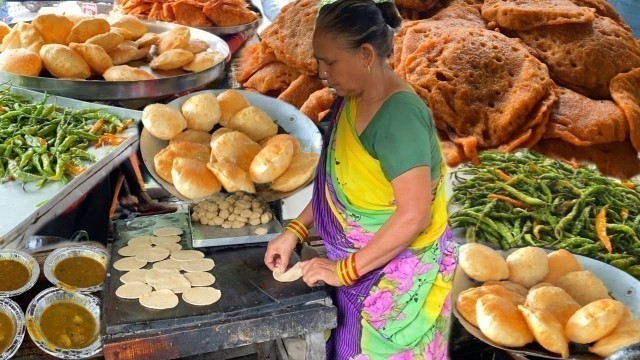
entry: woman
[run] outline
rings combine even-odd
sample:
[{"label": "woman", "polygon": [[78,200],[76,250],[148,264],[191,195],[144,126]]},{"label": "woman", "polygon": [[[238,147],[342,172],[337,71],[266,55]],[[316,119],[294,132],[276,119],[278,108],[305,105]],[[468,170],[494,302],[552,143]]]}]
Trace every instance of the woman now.
[{"label": "woman", "polygon": [[313,40],[314,54],[318,62],[320,75],[340,95],[331,113],[331,125],[318,168],[312,201],[282,235],[269,243],[264,261],[271,270],[285,271],[297,241],[304,239],[308,228],[316,226],[325,243],[328,259],[317,258],[302,264],[303,280],[312,287],[320,281],[336,287],[334,302],[338,309],[338,327],[334,329],[327,345],[327,359],[446,359],[450,306],[450,292],[455,264],[455,248],[451,231],[447,227],[446,202],[442,182],[445,168],[429,110],[412,90],[386,63],[392,51],[393,30],[401,21],[393,3],[367,0],[339,0],[332,3],[321,3]]}]

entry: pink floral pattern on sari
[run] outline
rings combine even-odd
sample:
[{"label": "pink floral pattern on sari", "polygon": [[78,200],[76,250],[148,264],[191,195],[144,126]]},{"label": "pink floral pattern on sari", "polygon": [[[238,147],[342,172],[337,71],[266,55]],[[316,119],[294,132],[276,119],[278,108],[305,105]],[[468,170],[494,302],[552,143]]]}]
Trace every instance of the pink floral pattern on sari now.
[{"label": "pink floral pattern on sari", "polygon": [[432,341],[425,347],[424,356],[425,360],[447,360],[448,351],[446,339],[444,339],[439,331],[435,331],[434,337]]},{"label": "pink floral pattern on sari", "polygon": [[409,250],[405,250],[405,251],[388,263],[383,271],[388,279],[398,282],[397,291],[399,295],[406,293],[414,286],[414,279],[417,275],[421,275],[425,274],[433,268],[433,264],[430,264],[421,262],[419,258]]},{"label": "pink floral pattern on sari", "polygon": [[414,359],[414,355],[412,350],[405,350],[400,353],[393,355],[389,357],[389,360],[412,360]]},{"label": "pink floral pattern on sari", "polygon": [[442,249],[442,254],[439,261],[440,271],[444,277],[448,277],[453,275],[455,271],[457,263],[456,258],[456,245],[453,241],[449,241],[442,239],[440,241],[440,249]]},{"label": "pink floral pattern on sari", "polygon": [[394,301],[393,294],[387,290],[379,290],[364,300],[364,307],[363,312],[368,316],[368,320],[375,329],[380,329],[386,324],[388,316],[392,312],[394,305]]},{"label": "pink floral pattern on sari", "polygon": [[345,235],[348,241],[350,241],[354,246],[354,248],[358,249],[362,248],[369,243],[375,234],[368,232],[354,221],[350,220],[347,220],[347,226],[345,230]]}]

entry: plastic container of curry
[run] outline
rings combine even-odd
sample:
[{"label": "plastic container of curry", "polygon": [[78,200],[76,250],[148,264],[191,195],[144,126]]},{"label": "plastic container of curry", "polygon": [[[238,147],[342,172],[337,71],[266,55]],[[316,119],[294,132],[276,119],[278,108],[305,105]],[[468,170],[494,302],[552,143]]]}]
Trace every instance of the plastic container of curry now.
[{"label": "plastic container of curry", "polygon": [[95,246],[81,245],[75,245],[58,249],[52,252],[46,259],[44,265],[44,273],[46,278],[54,285],[67,291],[74,292],[91,293],[101,291],[108,262],[108,254],[103,250]]},{"label": "plastic container of curry", "polygon": [[0,298],[17,296],[31,289],[37,281],[40,273],[40,269],[36,260],[30,255],[24,252],[16,250],[6,249],[0,251]]},{"label": "plastic container of curry", "polygon": [[0,298],[0,360],[9,359],[13,356],[21,345],[25,334],[25,317],[19,305],[10,299],[4,298]]},{"label": "plastic container of curry", "polygon": [[35,344],[43,351],[53,356],[63,359],[85,359],[96,355],[101,351],[102,345],[99,332],[100,326],[100,302],[97,297],[76,292],[69,292],[55,287],[51,287],[36,295],[26,310],[26,325],[28,333]]}]

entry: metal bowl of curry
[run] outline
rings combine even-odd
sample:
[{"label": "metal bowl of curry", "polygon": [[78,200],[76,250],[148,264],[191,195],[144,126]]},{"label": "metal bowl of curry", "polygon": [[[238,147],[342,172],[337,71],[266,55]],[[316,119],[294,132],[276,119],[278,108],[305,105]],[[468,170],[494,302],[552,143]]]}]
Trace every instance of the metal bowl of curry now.
[{"label": "metal bowl of curry", "polygon": [[26,313],[26,324],[27,330],[32,340],[40,349],[49,354],[62,359],[83,359],[94,356],[100,352],[102,347],[99,331],[100,307],[100,300],[94,296],[77,292],[69,292],[55,287],[47,289],[36,295],[28,307]]},{"label": "metal bowl of curry", "polygon": [[40,269],[36,260],[30,255],[22,251],[6,249],[7,250],[0,250],[0,297],[11,297],[22,294],[32,288],[37,281],[40,273]]},{"label": "metal bowl of curry", "polygon": [[106,267],[108,262],[108,254],[103,250],[94,246],[80,245],[61,248],[54,251],[46,258],[44,265],[44,273],[46,278],[54,285],[65,290],[73,292],[78,291],[84,293],[89,293],[101,291],[106,271]]},{"label": "metal bowl of curry", "polygon": [[21,345],[25,334],[25,317],[19,305],[10,299],[4,298],[0,298],[0,360],[9,359],[13,356]]}]

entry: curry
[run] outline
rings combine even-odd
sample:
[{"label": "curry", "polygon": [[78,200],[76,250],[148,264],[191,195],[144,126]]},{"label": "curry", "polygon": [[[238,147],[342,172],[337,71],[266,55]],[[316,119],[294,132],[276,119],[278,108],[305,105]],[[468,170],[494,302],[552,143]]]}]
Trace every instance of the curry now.
[{"label": "curry", "polygon": [[0,355],[4,353],[10,345],[13,339],[14,335],[14,327],[13,322],[9,316],[5,313],[0,311]]},{"label": "curry", "polygon": [[80,349],[88,346],[94,341],[97,334],[97,325],[94,317],[88,310],[78,304],[67,302],[58,302],[47,307],[42,314],[40,318],[40,327],[43,334],[46,339],[58,347],[66,349]]},{"label": "curry", "polygon": [[54,267],[54,275],[62,282],[70,286],[82,288],[96,286],[102,283],[106,271],[104,265],[94,259],[84,256],[75,256],[61,261]]},{"label": "curry", "polygon": [[30,272],[29,268],[20,262],[13,260],[0,260],[0,291],[11,291],[16,290],[26,285],[30,278]]}]

